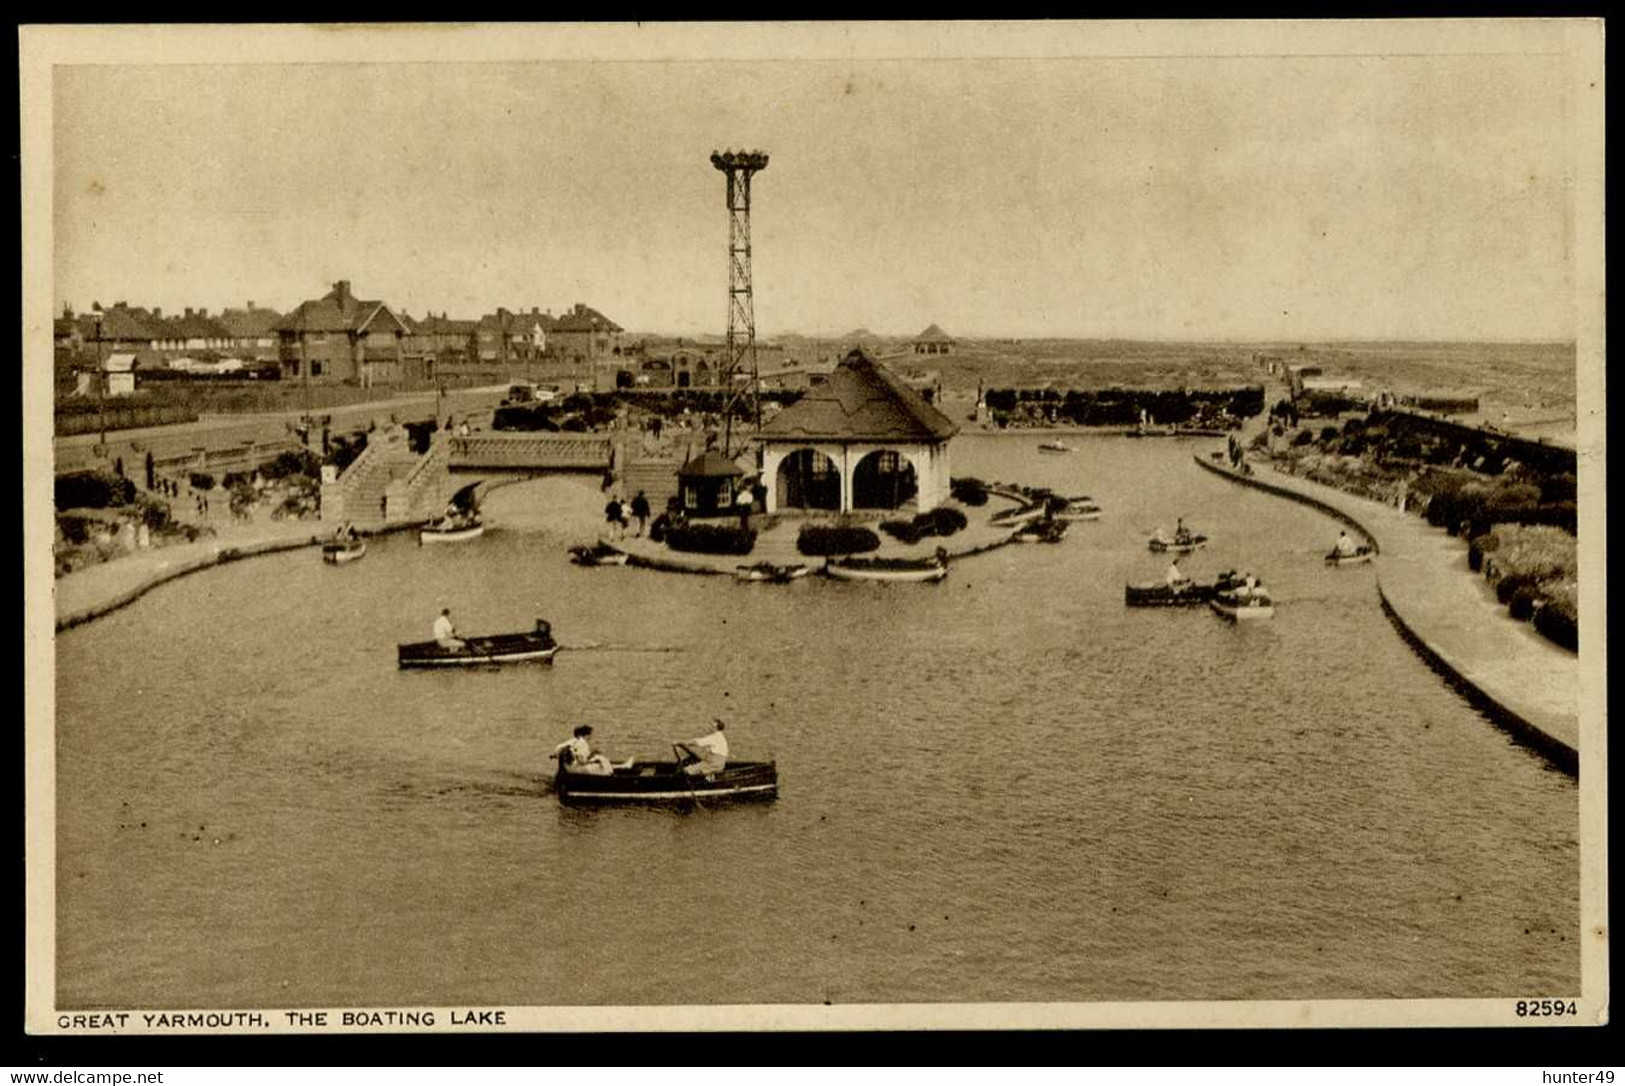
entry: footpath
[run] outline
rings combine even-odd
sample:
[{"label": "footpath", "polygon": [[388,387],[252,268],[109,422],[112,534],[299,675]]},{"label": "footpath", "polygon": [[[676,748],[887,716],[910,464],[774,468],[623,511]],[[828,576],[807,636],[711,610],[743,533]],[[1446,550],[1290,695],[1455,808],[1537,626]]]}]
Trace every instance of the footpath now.
[{"label": "footpath", "polygon": [[1466,543],[1392,506],[1285,473],[1263,463],[1252,463],[1253,474],[1245,475],[1220,462],[1197,455],[1199,466],[1237,482],[1309,504],[1355,527],[1376,546],[1378,590],[1385,612],[1424,659],[1474,704],[1521,741],[1537,749],[1567,773],[1578,773],[1579,729],[1579,656],[1548,641],[1528,623],[1513,620],[1484,577],[1469,570]]}]

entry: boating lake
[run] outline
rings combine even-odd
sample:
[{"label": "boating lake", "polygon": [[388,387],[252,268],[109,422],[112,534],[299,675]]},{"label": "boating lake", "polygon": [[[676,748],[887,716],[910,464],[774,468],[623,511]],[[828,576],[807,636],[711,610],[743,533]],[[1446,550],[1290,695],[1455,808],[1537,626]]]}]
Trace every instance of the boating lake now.
[{"label": "boating lake", "polygon": [[[1555,996],[1579,991],[1577,785],[1511,741],[1420,663],[1379,610],[1371,566],[1328,571],[1321,562],[1338,525],[1305,507],[1225,482],[1190,462],[1221,442],[1067,436],[1072,455],[1041,455],[1035,434],[955,438],[954,472],[1093,495],[1106,512],[1056,546],[1013,546],[957,562],[940,586],[837,583],[813,576],[783,587],[636,570],[575,568],[564,552],[580,535],[542,530],[529,482],[494,491],[482,540],[425,548],[406,535],[372,541],[366,560],[335,569],[310,549],[228,565],[163,586],[124,610],[57,637],[58,1004],[66,1008],[1023,1001]],[[723,717],[735,758],[776,757],[782,788],[776,803],[692,810],[563,810],[547,789],[551,749],[584,721],[611,757],[658,756]],[[1276,618],[1237,629],[1206,610],[1126,610],[1124,581],[1160,578],[1167,562],[1146,552],[1148,530],[1179,517],[1214,540],[1181,565],[1199,579],[1234,565],[1259,573],[1277,601]],[[566,650],[551,664],[451,673],[397,671],[395,643],[422,639],[443,604],[466,634],[519,630],[546,616]]]}]

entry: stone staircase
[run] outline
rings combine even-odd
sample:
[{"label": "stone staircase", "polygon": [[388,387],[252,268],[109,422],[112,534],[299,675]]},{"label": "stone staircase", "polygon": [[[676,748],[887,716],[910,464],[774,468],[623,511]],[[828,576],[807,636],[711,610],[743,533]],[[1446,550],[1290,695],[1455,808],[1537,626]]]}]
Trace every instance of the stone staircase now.
[{"label": "stone staircase", "polygon": [[405,429],[392,427],[379,433],[335,481],[322,484],[321,521],[340,524],[347,521],[361,531],[372,531],[426,520],[440,513],[454,488],[446,466],[449,453],[443,435],[435,434],[428,452],[421,456],[410,451]]},{"label": "stone staircase", "polygon": [[617,488],[625,499],[629,499],[641,490],[645,494],[654,515],[658,515],[666,509],[667,501],[679,492],[677,473],[680,463],[676,459],[642,457],[627,460],[618,476]]}]

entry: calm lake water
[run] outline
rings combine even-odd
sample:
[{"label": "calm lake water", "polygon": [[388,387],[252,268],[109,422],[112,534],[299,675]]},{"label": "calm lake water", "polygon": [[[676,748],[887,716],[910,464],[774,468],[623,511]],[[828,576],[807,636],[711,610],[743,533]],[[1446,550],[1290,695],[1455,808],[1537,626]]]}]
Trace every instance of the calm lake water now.
[{"label": "calm lake water", "polygon": [[[849,584],[810,578],[784,587],[567,564],[565,534],[495,528],[472,545],[421,548],[409,537],[376,541],[363,563],[330,569],[308,550],[222,567],[160,588],[133,606],[58,638],[58,985],[60,1005],[157,1007],[622,1004],[696,1002],[1019,1001],[1557,995],[1579,990],[1576,784],[1509,741],[1420,664],[1379,611],[1371,570],[1322,567],[1336,525],[1306,508],[1223,482],[1189,462],[1207,444],[1078,437],[1073,456],[1041,456],[1036,437],[964,436],[951,449],[955,472],[1092,494],[1106,511],[1056,547],[1011,547],[957,563],[941,586]],[[687,811],[564,811],[547,789],[550,750],[583,721],[612,756],[657,756],[724,717],[736,757],[776,757],[782,793],[776,804]],[[1279,600],[1275,620],[1237,629],[1208,613],[1125,610],[1122,584],[1164,571],[1143,545],[1148,529],[1179,517],[1216,540],[1185,565],[1197,577],[1238,564],[1261,574]],[[469,634],[518,629],[545,615],[567,647],[553,665],[455,674],[397,672],[395,642],[422,639],[443,602]],[[533,483],[491,495],[492,524],[537,522]]]}]

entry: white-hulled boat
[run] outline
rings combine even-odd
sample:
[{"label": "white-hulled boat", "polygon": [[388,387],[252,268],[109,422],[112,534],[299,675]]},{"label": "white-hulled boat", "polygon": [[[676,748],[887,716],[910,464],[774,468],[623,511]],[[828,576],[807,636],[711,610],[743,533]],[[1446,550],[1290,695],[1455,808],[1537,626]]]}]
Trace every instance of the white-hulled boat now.
[{"label": "white-hulled boat", "polygon": [[345,564],[361,559],[366,553],[367,547],[366,541],[355,537],[355,539],[331,540],[322,545],[323,562],[336,565]]},{"label": "white-hulled boat", "polygon": [[1058,543],[1065,537],[1068,527],[1067,523],[1057,517],[1031,523],[1012,534],[1011,539],[1018,543]]},{"label": "white-hulled boat", "polygon": [[759,562],[753,565],[741,565],[736,567],[735,576],[739,581],[758,583],[784,583],[804,577],[810,572],[810,568],[804,564],[778,565],[766,562]]},{"label": "white-hulled boat", "polygon": [[1227,619],[1237,622],[1259,620],[1273,617],[1274,611],[1273,602],[1267,593],[1256,587],[1249,596],[1242,590],[1218,591],[1209,603],[1213,610]]},{"label": "white-hulled boat", "polygon": [[422,528],[419,533],[420,543],[442,543],[461,542],[479,537],[484,531],[483,522],[477,517],[466,517],[443,518]]},{"label": "white-hulled boat", "polygon": [[1160,553],[1187,554],[1193,552],[1207,543],[1207,536],[1198,534],[1182,540],[1171,541],[1154,537],[1148,541],[1150,551]]},{"label": "white-hulled boat", "polygon": [[923,559],[852,558],[830,559],[823,568],[826,575],[835,579],[892,582],[937,582],[946,577],[948,570],[946,562],[938,557]]},{"label": "white-hulled boat", "polygon": [[1042,442],[1038,445],[1039,451],[1047,453],[1071,453],[1073,449],[1060,440]]},{"label": "white-hulled boat", "polygon": [[1092,521],[1100,518],[1103,509],[1087,496],[1066,499],[1065,505],[1051,514],[1053,519],[1061,521]]},{"label": "white-hulled boat", "polygon": [[460,542],[473,539],[483,534],[484,527],[475,493],[480,483],[476,482],[460,488],[452,497],[443,516],[420,529],[419,538],[421,544]]}]

